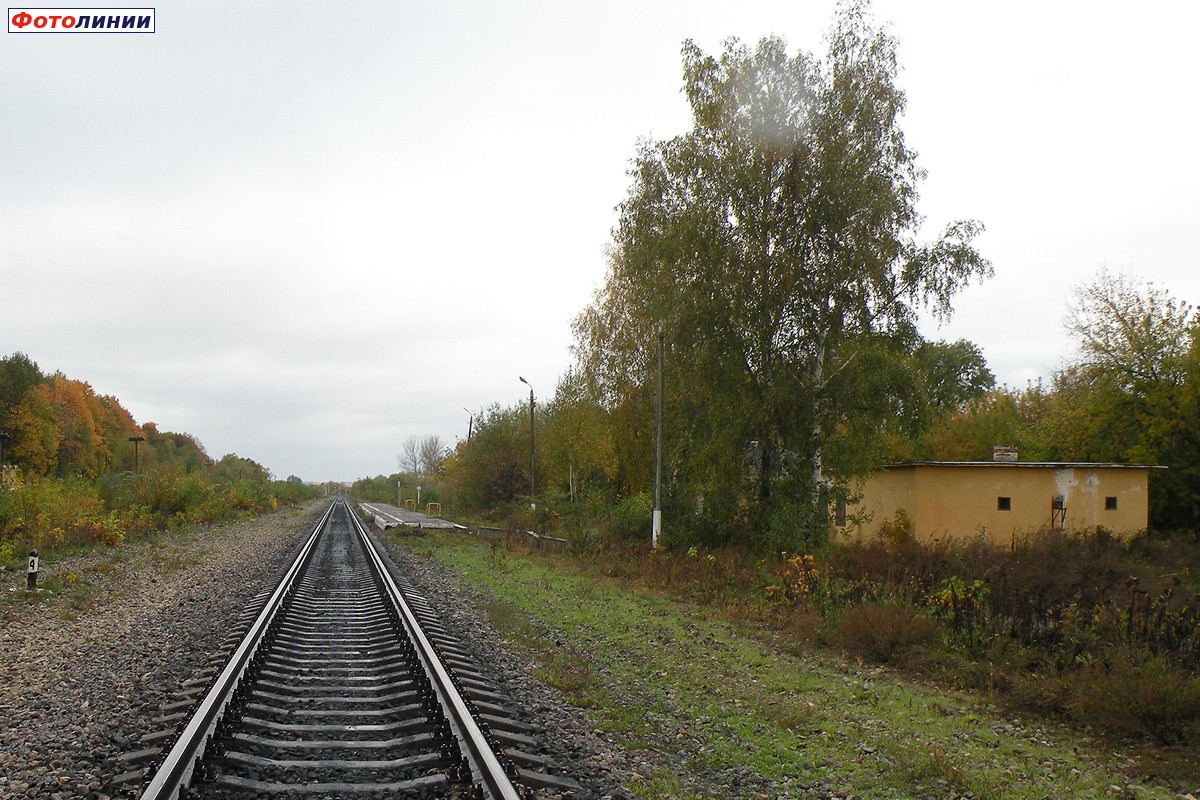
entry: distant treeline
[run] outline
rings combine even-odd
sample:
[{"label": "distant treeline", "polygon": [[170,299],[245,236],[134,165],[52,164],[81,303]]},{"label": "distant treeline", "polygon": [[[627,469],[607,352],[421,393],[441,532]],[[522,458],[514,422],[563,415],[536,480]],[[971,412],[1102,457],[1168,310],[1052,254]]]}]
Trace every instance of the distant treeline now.
[{"label": "distant treeline", "polygon": [[253,514],[318,495],[321,490],[293,476],[278,482],[263,465],[231,453],[214,461],[191,434],[160,431],[152,421],[139,425],[115,397],[98,395],[88,383],[68,378],[60,372],[46,374],[22,352],[0,359],[0,552],[9,559],[17,544],[45,548],[61,544],[118,543],[130,532],[210,521],[240,514]]},{"label": "distant treeline", "polygon": [[[1047,380],[1020,388],[997,386],[979,348],[970,342],[918,342],[909,350],[896,350],[890,362],[876,361],[871,385],[842,387],[831,399],[843,419],[832,427],[823,451],[827,497],[847,490],[849,480],[887,463],[914,460],[990,460],[993,445],[1016,445],[1021,461],[1070,461],[1157,464],[1150,478],[1150,526],[1159,532],[1200,531],[1200,320],[1193,308],[1158,287],[1102,273],[1078,290],[1067,312],[1066,326],[1077,338],[1078,352]],[[523,518],[520,524],[601,530],[620,538],[647,539],[653,502],[655,437],[655,364],[648,357],[638,370],[603,376],[604,360],[588,360],[565,373],[550,397],[535,406],[537,519],[530,521],[530,418],[528,400],[487,407],[474,415],[472,439],[459,442],[447,459],[439,486],[446,503],[460,514]],[[799,503],[806,495],[788,483],[797,474],[784,469],[768,494],[762,491],[760,459],[782,460],[806,475],[810,452],[776,443],[766,448],[743,427],[751,410],[735,382],[680,375],[699,369],[666,343],[662,502],[668,546],[747,544],[760,550],[799,552],[819,546],[824,532],[819,520]],[[624,384],[620,394],[604,395],[598,386]]]}]

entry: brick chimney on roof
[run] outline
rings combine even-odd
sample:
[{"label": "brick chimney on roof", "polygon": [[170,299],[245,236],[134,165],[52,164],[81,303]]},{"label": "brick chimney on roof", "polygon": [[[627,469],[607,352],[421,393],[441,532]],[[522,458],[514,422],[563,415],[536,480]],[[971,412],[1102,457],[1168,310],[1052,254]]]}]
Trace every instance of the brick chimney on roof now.
[{"label": "brick chimney on roof", "polygon": [[1010,463],[1018,461],[1018,450],[1016,445],[997,445],[992,447],[992,458],[993,462]]}]

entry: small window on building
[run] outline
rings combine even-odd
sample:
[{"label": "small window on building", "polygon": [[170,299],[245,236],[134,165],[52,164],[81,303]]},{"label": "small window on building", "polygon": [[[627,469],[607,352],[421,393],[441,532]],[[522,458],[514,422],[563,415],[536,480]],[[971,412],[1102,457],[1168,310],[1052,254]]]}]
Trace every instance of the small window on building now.
[{"label": "small window on building", "polygon": [[1105,511],[1114,511],[1118,509],[1118,502],[1117,497],[1113,496],[1105,496]]},{"label": "small window on building", "polygon": [[1011,497],[1003,496],[997,497],[997,510],[1002,511],[1011,511]]},{"label": "small window on building", "polygon": [[839,527],[844,527],[847,523],[847,504],[845,500],[838,500],[836,504],[835,513],[835,525]]}]

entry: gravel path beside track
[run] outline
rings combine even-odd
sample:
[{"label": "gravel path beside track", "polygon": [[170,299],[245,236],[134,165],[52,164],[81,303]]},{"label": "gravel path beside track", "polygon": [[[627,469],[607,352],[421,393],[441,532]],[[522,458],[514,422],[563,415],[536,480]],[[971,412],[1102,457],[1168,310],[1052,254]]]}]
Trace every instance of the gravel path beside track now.
[{"label": "gravel path beside track", "polygon": [[116,759],[119,754],[139,749],[138,738],[156,727],[151,721],[217,647],[246,602],[274,579],[285,559],[311,529],[323,502],[247,521],[155,537],[156,542],[136,542],[43,566],[43,580],[53,576],[59,584],[76,575],[73,592],[34,598],[12,589],[24,585],[25,574],[3,573],[0,606],[0,798],[103,798],[109,778],[123,769]]}]

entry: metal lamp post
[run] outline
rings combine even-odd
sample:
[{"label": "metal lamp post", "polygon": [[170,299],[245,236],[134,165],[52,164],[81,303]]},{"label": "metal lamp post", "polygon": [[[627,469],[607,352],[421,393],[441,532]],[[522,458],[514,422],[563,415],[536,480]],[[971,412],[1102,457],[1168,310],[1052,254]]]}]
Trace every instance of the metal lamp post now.
[{"label": "metal lamp post", "polygon": [[473,412],[469,411],[467,408],[463,407],[464,412],[468,413],[469,415],[468,442],[470,442],[472,434],[473,428]]},{"label": "metal lamp post", "polygon": [[529,400],[530,414],[530,478],[531,508],[536,509],[535,492],[535,453],[534,414],[535,400],[533,386],[521,376],[519,380],[530,388],[530,396]]},{"label": "metal lamp post", "polygon": [[134,442],[135,448],[135,474],[140,474],[139,448],[140,442],[145,441],[146,437],[140,435],[128,437],[128,441]]}]

